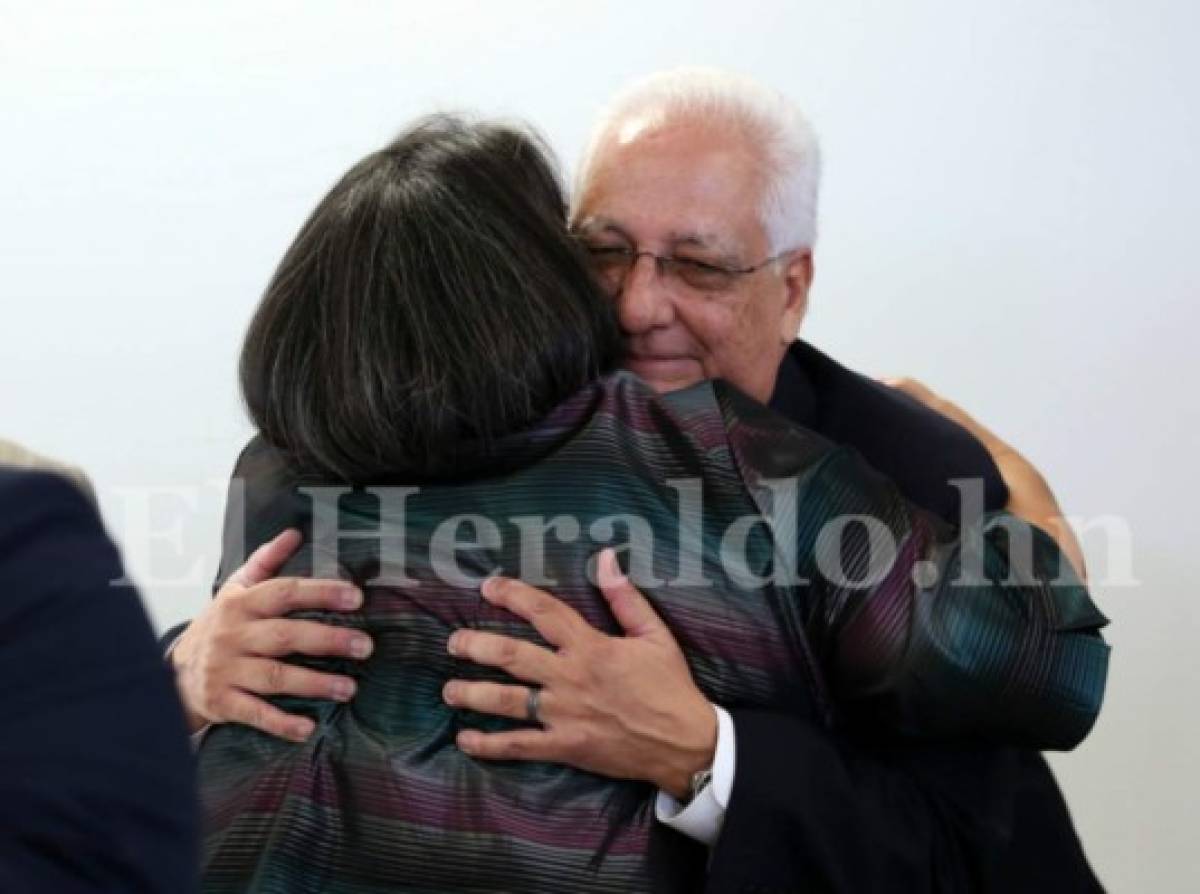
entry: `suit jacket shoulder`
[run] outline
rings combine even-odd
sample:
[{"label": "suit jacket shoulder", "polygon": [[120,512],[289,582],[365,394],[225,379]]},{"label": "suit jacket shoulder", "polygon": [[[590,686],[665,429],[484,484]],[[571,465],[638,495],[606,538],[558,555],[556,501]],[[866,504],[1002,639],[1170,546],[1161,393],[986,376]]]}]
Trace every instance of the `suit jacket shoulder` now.
[{"label": "suit jacket shoulder", "polygon": [[956,479],[973,479],[982,482],[985,510],[1001,510],[1008,501],[1007,488],[991,456],[980,442],[958,424],[896,390],[847,368],[807,343],[798,340],[790,347],[781,367],[770,405],[797,423],[809,427],[834,443],[855,448],[869,464],[895,482],[906,499],[956,524],[959,517],[960,493],[950,482]]}]

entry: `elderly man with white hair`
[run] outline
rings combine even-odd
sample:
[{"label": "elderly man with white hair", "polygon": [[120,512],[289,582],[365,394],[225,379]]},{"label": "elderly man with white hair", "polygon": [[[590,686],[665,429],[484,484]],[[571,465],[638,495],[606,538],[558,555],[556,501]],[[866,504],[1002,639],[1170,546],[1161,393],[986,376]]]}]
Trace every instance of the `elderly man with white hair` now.
[{"label": "elderly man with white hair", "polygon": [[[578,171],[571,218],[601,284],[616,301],[628,352],[626,365],[661,392],[682,389],[709,378],[724,378],[796,422],[855,448],[916,502],[954,521],[959,518],[961,478],[974,481],[976,508],[1007,509],[1050,532],[1082,573],[1083,557],[1045,481],[1021,455],[956,407],[907,380],[891,388],[853,373],[796,337],[812,285],[820,159],[815,134],[799,110],[783,96],[747,79],[712,70],[683,70],[651,76],[620,94],[601,117]],[[595,636],[560,647],[557,675],[531,681],[558,707],[543,731],[460,735],[460,747],[481,758],[558,761],[615,777],[643,778],[659,786],[658,818],[712,847],[711,890],[1055,890],[1098,890],[1057,787],[1040,754],[963,747],[907,749],[838,737],[795,718],[707,706],[690,678],[664,678],[662,656],[647,646],[648,632],[627,629],[625,638]],[[503,715],[504,692],[466,681],[455,685],[455,704]],[[495,639],[460,630],[455,652],[502,666]],[[539,612],[572,612],[540,593]]]}]

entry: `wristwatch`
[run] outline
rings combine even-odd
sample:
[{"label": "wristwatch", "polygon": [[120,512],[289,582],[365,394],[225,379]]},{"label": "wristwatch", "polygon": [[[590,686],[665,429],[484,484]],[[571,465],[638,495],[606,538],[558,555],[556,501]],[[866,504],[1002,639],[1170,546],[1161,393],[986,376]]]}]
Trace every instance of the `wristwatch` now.
[{"label": "wristwatch", "polygon": [[693,774],[690,780],[688,796],[683,803],[684,806],[691,804],[712,781],[713,773],[713,767],[698,771]]}]

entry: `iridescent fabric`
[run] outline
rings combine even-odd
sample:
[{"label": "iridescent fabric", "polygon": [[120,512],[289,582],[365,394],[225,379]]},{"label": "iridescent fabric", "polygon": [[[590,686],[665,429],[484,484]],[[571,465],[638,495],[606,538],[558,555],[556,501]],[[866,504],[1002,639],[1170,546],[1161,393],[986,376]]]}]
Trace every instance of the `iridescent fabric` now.
[{"label": "iridescent fabric", "polygon": [[[1036,748],[1070,748],[1086,734],[1100,709],[1108,649],[1096,632],[1106,622],[1071,575],[1057,585],[1060,555],[1048,537],[1033,532],[1033,566],[1022,573],[1000,528],[984,534],[983,566],[995,581],[1017,573],[1016,583],[955,584],[960,561],[955,532],[904,503],[895,489],[847,450],[834,448],[719,382],[660,398],[627,373],[606,378],[567,401],[534,431],[507,441],[497,453],[465,459],[463,482],[412,484],[402,518],[380,511],[377,497],[357,492],[340,500],[340,525],[400,538],[409,586],[367,586],[364,610],[347,618],[309,614],[369,630],[377,649],[366,663],[309,662],[358,676],[359,694],[349,706],[293,700],[278,703],[318,718],[318,730],[305,745],[288,744],[239,725],[218,727],[205,738],[199,757],[205,819],[204,888],[211,892],[553,891],[698,891],[705,855],[653,820],[651,787],[544,764],[476,762],[455,749],[454,734],[464,725],[496,730],[512,724],[449,709],[440,696],[448,678],[499,678],[446,654],[446,639],[456,627],[475,627],[536,639],[524,623],[487,605],[472,586],[447,584],[435,574],[438,524],[466,512],[494,522],[501,541],[457,552],[462,571],[476,575],[521,568],[521,529],[563,514],[579,523],[578,537],[545,537],[544,568],[553,590],[600,628],[617,632],[601,597],[585,576],[588,561],[606,542],[632,542],[629,570],[676,634],[701,689],[717,704],[793,712],[818,724],[910,739],[979,739]],[[241,457],[234,477],[245,481],[245,543],[234,511],[228,522],[224,574],[236,567],[243,552],[292,523],[307,529],[313,506],[271,448],[256,440]],[[359,582],[399,573],[377,540],[343,537],[339,543],[312,542],[285,572],[301,574],[334,557],[342,574]],[[896,543],[894,562],[869,568],[866,529],[851,523],[840,538],[821,534],[832,519],[850,514],[876,518]],[[702,514],[687,509],[688,486],[701,488]],[[844,573],[841,585],[820,572],[835,557]],[[792,583],[762,583],[784,567],[794,572]],[[918,561],[921,580],[938,579],[923,590],[912,582]],[[744,520],[771,513],[774,527]],[[731,528],[745,535],[731,550]],[[459,539],[480,538],[468,524]]]}]

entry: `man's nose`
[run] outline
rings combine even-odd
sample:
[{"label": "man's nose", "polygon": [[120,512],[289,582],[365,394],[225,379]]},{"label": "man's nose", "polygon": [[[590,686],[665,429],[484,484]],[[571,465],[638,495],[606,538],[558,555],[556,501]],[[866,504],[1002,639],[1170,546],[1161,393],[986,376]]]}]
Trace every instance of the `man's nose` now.
[{"label": "man's nose", "polygon": [[657,261],[651,255],[641,255],[635,262],[627,276],[620,294],[617,299],[619,323],[628,334],[638,334],[669,324],[674,317],[672,298],[668,286],[657,268]]}]

